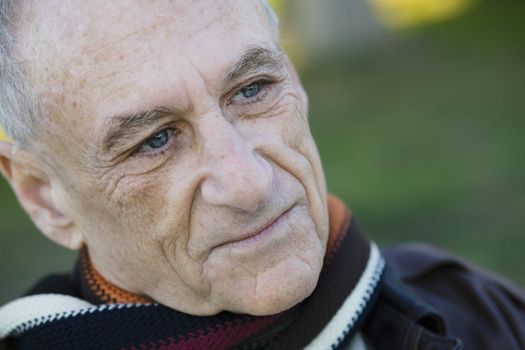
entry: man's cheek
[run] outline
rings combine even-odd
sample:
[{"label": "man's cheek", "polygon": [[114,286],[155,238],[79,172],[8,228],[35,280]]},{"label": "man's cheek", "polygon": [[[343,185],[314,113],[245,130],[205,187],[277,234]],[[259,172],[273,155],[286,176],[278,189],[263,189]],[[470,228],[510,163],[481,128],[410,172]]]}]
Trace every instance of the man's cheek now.
[{"label": "man's cheek", "polygon": [[124,176],[119,178],[110,192],[106,192],[106,209],[104,214],[109,214],[113,216],[115,221],[120,223],[121,229],[133,230],[140,228],[149,227],[149,231],[153,231],[159,218],[165,215],[164,211],[166,206],[166,191],[161,190],[167,186],[163,185],[162,179],[155,176],[151,177]]},{"label": "man's cheek", "polygon": [[285,144],[290,148],[298,151],[311,148],[311,141],[312,137],[310,131],[307,119],[302,115],[300,113],[296,106],[290,106],[293,111],[282,129],[282,139]]},{"label": "man's cheek", "polygon": [[286,97],[276,108],[271,117],[261,117],[253,122],[247,127],[250,131],[249,137],[256,141],[257,144],[270,144],[283,146],[284,145],[294,146],[302,143],[305,137],[310,138],[310,134],[308,122],[306,117],[300,106],[299,102],[291,96]]}]

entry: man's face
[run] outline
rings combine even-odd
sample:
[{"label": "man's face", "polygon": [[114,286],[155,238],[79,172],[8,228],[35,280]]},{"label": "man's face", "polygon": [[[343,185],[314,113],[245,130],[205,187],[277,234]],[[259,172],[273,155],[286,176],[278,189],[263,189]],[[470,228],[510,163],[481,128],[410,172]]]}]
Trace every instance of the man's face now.
[{"label": "man's face", "polygon": [[[146,295],[165,305],[188,313],[206,315],[225,310],[254,314],[270,314],[289,308],[309,295],[315,286],[322,266],[327,237],[326,193],[322,167],[308,127],[306,96],[286,57],[279,49],[275,32],[260,1],[234,0],[214,1],[128,1],[59,3],[31,13],[37,23],[50,30],[43,44],[28,45],[20,51],[27,57],[38,52],[39,63],[32,61],[36,82],[42,96],[53,103],[53,137],[45,142],[57,165],[52,179],[54,200],[74,223],[74,230],[82,235],[94,264],[101,274],[115,284],[130,291]],[[35,27],[28,23],[21,34],[40,38]]]}]

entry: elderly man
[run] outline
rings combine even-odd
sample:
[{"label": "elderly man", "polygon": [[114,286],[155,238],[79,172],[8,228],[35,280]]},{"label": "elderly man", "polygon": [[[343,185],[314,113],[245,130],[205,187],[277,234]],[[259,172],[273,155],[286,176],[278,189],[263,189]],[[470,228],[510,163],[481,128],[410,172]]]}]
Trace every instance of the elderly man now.
[{"label": "elderly man", "polygon": [[42,233],[64,247],[81,250],[79,261],[71,275],[52,275],[37,283],[27,295],[0,308],[0,336],[7,348],[26,349],[303,349],[462,349],[525,349],[525,304],[522,292],[456,258],[430,248],[414,246],[381,252],[363,236],[341,201],[327,195],[322,166],[308,126],[306,95],[286,54],[279,48],[277,19],[264,0],[176,1],[16,1],[1,2],[1,123],[12,141],[0,143],[1,169],[25,210]]}]

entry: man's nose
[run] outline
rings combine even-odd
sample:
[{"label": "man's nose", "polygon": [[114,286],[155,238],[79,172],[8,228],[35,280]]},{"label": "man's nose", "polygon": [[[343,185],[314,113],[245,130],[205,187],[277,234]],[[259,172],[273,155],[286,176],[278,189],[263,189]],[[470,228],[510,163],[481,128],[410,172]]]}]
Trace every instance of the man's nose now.
[{"label": "man's nose", "polygon": [[270,163],[255,150],[248,139],[231,123],[222,116],[211,116],[203,121],[200,128],[201,139],[204,145],[203,149],[206,172],[204,180],[201,184],[201,191],[203,199],[210,204],[229,207],[238,210],[253,212],[257,211],[268,199],[272,190],[273,171]]}]

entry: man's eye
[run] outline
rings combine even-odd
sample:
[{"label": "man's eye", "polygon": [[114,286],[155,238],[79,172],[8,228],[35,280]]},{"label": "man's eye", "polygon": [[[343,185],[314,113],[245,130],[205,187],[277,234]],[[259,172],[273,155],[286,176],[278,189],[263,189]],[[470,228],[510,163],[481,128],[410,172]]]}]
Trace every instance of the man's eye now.
[{"label": "man's eye", "polygon": [[170,141],[170,137],[172,137],[174,130],[172,129],[165,129],[158,132],[141,144],[138,150],[140,152],[149,152],[161,149]]},{"label": "man's eye", "polygon": [[236,92],[232,99],[235,102],[244,102],[242,101],[253,99],[257,97],[268,82],[264,80],[258,80],[248,85],[243,87]]},{"label": "man's eye", "polygon": [[241,89],[240,92],[245,98],[250,98],[258,94],[260,90],[262,85],[261,81],[257,81]]}]

